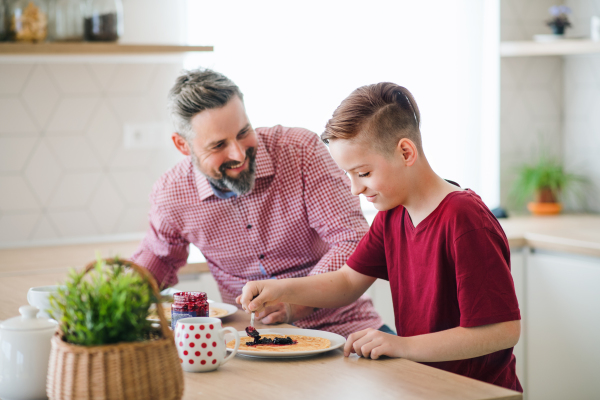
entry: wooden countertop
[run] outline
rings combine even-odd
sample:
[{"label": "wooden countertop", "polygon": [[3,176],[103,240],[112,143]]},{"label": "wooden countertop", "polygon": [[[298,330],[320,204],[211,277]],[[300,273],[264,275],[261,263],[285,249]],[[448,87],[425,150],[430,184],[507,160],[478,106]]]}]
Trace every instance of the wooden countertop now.
[{"label": "wooden countertop", "polygon": [[543,249],[591,256],[600,257],[600,215],[588,214],[566,214],[554,216],[522,216],[499,220],[507,236],[511,249],[521,248],[526,246],[537,249]]},{"label": "wooden countertop", "polygon": [[[361,400],[375,398],[382,400],[400,398],[409,400],[442,399],[448,400],[461,399],[523,399],[519,393],[403,359],[368,360],[353,355],[347,358],[337,349],[314,357],[291,359],[261,359],[237,356],[215,371],[207,373],[184,373],[185,389],[183,399],[252,399],[259,398],[263,400],[278,399],[328,399]],[[18,306],[26,304],[26,294],[29,287],[47,285],[62,282],[66,276],[65,272],[35,273],[0,278],[0,320],[18,315]],[[241,311],[223,320],[224,326],[232,326],[241,331],[249,322],[249,316]],[[257,323],[258,330],[266,326]],[[287,324],[278,327],[294,328]]]}]

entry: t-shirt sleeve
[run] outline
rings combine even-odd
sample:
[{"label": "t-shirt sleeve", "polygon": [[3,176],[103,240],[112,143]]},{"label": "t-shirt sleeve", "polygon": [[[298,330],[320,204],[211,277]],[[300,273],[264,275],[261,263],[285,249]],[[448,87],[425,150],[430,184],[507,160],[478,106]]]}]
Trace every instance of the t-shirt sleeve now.
[{"label": "t-shirt sleeve", "polygon": [[461,317],[460,318],[460,327],[472,327],[521,319],[520,313],[511,273],[507,259],[509,252],[506,241],[497,234],[485,228],[481,228],[466,233],[455,240],[453,247],[457,286],[457,293]]},{"label": "t-shirt sleeve", "polygon": [[362,274],[381,279],[388,280],[387,266],[384,241],[384,212],[379,212],[376,216],[369,230],[359,243],[355,251],[346,262],[349,267]]}]

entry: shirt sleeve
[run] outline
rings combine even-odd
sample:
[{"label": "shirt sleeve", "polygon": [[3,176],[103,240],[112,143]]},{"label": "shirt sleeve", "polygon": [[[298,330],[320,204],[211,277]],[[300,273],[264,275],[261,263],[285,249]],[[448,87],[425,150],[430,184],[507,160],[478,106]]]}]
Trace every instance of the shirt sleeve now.
[{"label": "shirt sleeve", "polygon": [[313,145],[308,151],[302,165],[302,177],[304,185],[304,196],[309,224],[329,246],[329,250],[312,269],[309,275],[314,275],[337,270],[342,267],[368,229],[368,225],[361,211],[359,199],[351,194],[348,179],[334,162],[325,146],[315,134]]},{"label": "shirt sleeve", "polygon": [[347,261],[347,265],[356,271],[362,274],[380,279],[389,280],[388,275],[384,239],[383,235],[384,229],[384,212],[378,212],[369,230],[360,242],[354,252]]},{"label": "shirt sleeve", "polygon": [[135,263],[149,270],[153,275],[161,288],[169,287],[174,285],[178,282],[177,273],[178,269],[186,265],[189,252],[189,242],[184,239],[169,223],[154,200],[154,196],[151,194],[151,209],[149,215],[149,228],[143,240],[131,259]]},{"label": "shirt sleeve", "polygon": [[485,228],[473,230],[464,234],[455,240],[453,247],[457,286],[457,293],[460,312],[460,327],[471,327],[522,319],[520,313],[508,260],[509,252],[506,242],[503,238]]}]

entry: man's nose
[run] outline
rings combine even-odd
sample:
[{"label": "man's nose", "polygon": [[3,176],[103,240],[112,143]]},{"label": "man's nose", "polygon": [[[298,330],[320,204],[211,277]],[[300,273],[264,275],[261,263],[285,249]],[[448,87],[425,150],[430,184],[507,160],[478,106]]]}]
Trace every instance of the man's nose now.
[{"label": "man's nose", "polygon": [[235,161],[243,162],[245,158],[245,150],[243,146],[238,142],[236,142],[238,141],[234,142],[230,145],[229,150],[228,158]]},{"label": "man's nose", "polygon": [[365,190],[365,186],[360,184],[361,183],[357,182],[357,179],[352,177],[350,177],[351,187],[351,193],[356,196],[360,195]]}]

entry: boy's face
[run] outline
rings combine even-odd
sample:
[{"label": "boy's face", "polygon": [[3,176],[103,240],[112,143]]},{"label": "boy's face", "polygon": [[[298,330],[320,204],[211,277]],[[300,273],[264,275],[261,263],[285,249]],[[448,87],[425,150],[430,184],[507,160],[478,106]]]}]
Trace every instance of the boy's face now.
[{"label": "boy's face", "polygon": [[403,203],[406,191],[405,177],[407,168],[402,157],[391,156],[387,157],[361,142],[341,139],[333,139],[329,145],[330,152],[337,165],[345,171],[351,182],[351,191],[353,195],[364,195],[366,199],[374,205],[377,210],[382,211],[389,210]]}]

